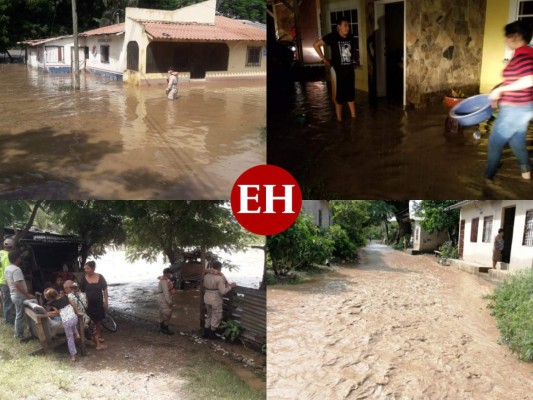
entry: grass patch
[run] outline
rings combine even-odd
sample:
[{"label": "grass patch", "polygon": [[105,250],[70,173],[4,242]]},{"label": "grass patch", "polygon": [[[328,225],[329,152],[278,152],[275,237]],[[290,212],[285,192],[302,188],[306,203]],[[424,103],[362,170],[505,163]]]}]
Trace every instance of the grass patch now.
[{"label": "grass patch", "polygon": [[59,357],[53,354],[30,356],[29,353],[37,348],[38,344],[34,341],[27,343],[21,343],[13,337],[13,330],[11,326],[6,326],[2,324],[0,328],[0,382],[2,382],[1,399],[24,399],[45,400],[64,396],[70,392],[74,381],[73,375],[68,371],[71,369],[70,362],[66,356]]},{"label": "grass patch", "polygon": [[529,270],[513,275],[497,287],[491,295],[485,297],[492,301],[489,305],[497,321],[497,326],[500,331],[500,342],[506,344],[512,352],[516,353],[520,359],[529,362],[533,362],[533,270]]},{"label": "grass patch", "polygon": [[332,272],[334,270],[330,267],[317,265],[312,265],[304,268],[289,272],[286,276],[277,276],[270,270],[267,271],[266,280],[267,278],[267,286],[270,286],[278,284],[299,284],[304,282],[310,279],[314,276],[319,275],[326,273]]},{"label": "grass patch", "polygon": [[262,400],[266,399],[266,390],[255,390],[251,388],[232,371],[220,363],[213,360],[208,361],[199,354],[195,354],[188,362],[184,370],[181,371],[188,381],[187,388],[193,396],[191,398],[195,395],[202,399],[253,400]]}]

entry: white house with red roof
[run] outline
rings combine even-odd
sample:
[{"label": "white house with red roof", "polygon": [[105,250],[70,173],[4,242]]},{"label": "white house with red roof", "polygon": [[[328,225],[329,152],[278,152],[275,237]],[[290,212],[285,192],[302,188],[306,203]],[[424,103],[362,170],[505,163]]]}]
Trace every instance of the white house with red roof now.
[{"label": "white house with red roof", "polygon": [[[126,8],[125,22],[84,32],[79,34],[80,58],[80,67],[86,71],[134,84],[165,80],[170,66],[178,70],[180,80],[199,79],[211,80],[215,79],[266,78],[266,29],[261,29],[251,23],[215,15],[216,0],[209,0],[204,2],[170,11],[134,8]],[[48,72],[70,72],[72,67],[72,56],[73,42],[72,36],[26,41],[28,64]]]},{"label": "white house with red roof", "polygon": [[473,264],[486,267],[492,267],[492,259],[494,239],[500,228],[504,230],[504,248],[502,252],[502,262],[497,262],[497,269],[502,269],[512,272],[533,268],[533,200],[463,200],[448,209],[460,209],[459,240],[458,246],[460,259]]}]

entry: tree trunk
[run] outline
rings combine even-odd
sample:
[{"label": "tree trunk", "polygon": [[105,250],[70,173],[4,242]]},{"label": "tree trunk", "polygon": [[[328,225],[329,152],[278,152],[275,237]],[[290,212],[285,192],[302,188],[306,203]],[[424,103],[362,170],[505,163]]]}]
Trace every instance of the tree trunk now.
[{"label": "tree trunk", "polygon": [[15,244],[19,244],[18,243],[22,237],[23,238],[28,232],[32,226],[38,210],[44,200],[38,200],[35,204],[30,217],[28,221],[22,231],[17,232],[14,239]]},{"label": "tree trunk", "polygon": [[[199,314],[200,320],[200,325],[202,328],[205,327],[205,322],[204,317],[207,311],[206,308],[204,301],[204,294],[205,292],[203,284],[203,280],[205,275],[205,271],[201,278],[200,283],[200,316]],[[206,249],[205,245],[201,245],[201,264],[205,270],[206,265],[205,266],[206,254]]]},{"label": "tree trunk", "polygon": [[80,256],[82,257],[81,262],[81,267],[83,270],[83,266],[84,267],[88,257],[88,253],[91,246],[92,245],[86,244],[88,243],[83,242],[80,251]]}]

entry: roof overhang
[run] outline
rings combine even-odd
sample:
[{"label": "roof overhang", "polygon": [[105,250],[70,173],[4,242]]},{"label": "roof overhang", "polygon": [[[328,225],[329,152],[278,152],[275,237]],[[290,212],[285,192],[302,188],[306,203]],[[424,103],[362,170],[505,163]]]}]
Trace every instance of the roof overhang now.
[{"label": "roof overhang", "polygon": [[464,200],[446,208],[445,207],[445,211],[447,211],[455,209],[459,209],[467,205],[474,203],[477,200]]}]

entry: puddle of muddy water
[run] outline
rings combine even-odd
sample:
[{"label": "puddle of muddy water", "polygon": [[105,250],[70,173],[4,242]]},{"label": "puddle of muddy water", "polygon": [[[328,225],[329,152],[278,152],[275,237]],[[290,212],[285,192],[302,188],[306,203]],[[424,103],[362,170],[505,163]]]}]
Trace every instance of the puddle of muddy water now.
[{"label": "puddle of muddy water", "polygon": [[[299,182],[305,197],[314,198],[340,198],[344,199],[363,198],[422,198],[427,199],[460,198],[525,198],[533,194],[533,185],[521,179],[520,171],[509,147],[504,150],[498,175],[502,182],[496,186],[487,184],[483,176],[487,153],[488,134],[482,125],[482,138],[476,141],[473,136],[478,127],[467,127],[462,134],[445,133],[445,119],[449,110],[441,104],[418,110],[405,110],[400,106],[382,101],[371,107],[366,92],[356,92],[357,119],[350,122],[347,114],[343,123],[337,123],[325,81],[312,82],[295,82],[282,85],[268,85],[268,163],[278,165],[290,171]],[[527,138],[530,151],[533,147],[533,131],[531,128]]]},{"label": "puddle of muddy water", "polygon": [[177,101],[168,101],[164,95],[164,85],[136,87],[90,75],[82,75],[81,91],[70,90],[70,75],[47,74],[19,65],[0,65],[0,86],[4,89],[0,101],[0,144],[2,176],[0,190],[3,198],[97,198],[112,199],[167,198],[198,199],[226,198],[236,178],[251,166],[264,163],[266,158],[265,127],[266,89],[264,81],[220,83],[181,83]]}]

